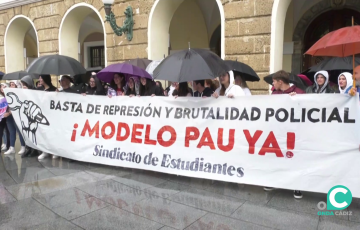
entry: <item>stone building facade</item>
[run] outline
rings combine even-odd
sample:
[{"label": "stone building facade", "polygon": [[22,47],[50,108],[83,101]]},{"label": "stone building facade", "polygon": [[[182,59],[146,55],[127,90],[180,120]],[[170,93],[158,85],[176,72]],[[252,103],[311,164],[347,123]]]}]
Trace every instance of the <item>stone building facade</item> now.
[{"label": "stone building facade", "polygon": [[[249,65],[262,77],[280,69],[284,69],[288,71],[303,71],[306,66],[317,61],[310,58],[304,60],[302,55],[311,41],[306,41],[309,29],[326,33],[336,28],[319,28],[311,24],[324,13],[333,12],[337,15],[346,10],[358,18],[359,4],[354,0],[182,0],[173,1],[167,0],[116,0],[112,6],[112,10],[116,17],[118,26],[122,24],[125,19],[124,11],[128,6],[132,7],[134,15],[133,39],[129,41],[125,36],[117,36],[105,18],[104,4],[102,0],[5,0],[5,3],[0,4],[0,71],[11,72],[24,69],[35,57],[55,53],[71,56],[82,62],[87,68],[99,65],[103,66],[136,58],[148,58],[154,60],[160,59],[178,50],[187,48],[188,44],[194,48],[206,48],[212,50],[225,59],[237,60]],[[248,84],[254,94],[268,94],[269,86],[263,81]]]}]

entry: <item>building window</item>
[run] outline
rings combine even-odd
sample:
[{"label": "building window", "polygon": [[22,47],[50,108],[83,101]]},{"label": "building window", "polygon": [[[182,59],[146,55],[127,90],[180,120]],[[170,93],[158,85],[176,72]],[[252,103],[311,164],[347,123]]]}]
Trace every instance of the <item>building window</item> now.
[{"label": "building window", "polygon": [[105,59],[104,46],[99,46],[97,47],[90,47],[90,67],[98,67],[100,66],[104,68],[105,66]]}]

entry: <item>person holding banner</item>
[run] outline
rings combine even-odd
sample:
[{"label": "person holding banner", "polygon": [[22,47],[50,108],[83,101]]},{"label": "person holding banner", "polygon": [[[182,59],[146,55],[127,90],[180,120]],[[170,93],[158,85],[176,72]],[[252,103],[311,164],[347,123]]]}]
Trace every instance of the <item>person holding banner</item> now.
[{"label": "person holding banner", "polygon": [[189,97],[193,96],[193,95],[192,91],[193,92],[189,86],[188,87],[188,82],[182,82],[178,84],[176,89],[173,91],[173,95],[172,96],[176,97],[174,98],[181,97]]},{"label": "person holding banner", "polygon": [[[36,89],[36,88],[33,81],[32,77],[29,75],[25,76],[21,79],[21,84],[23,89],[28,89],[32,90]],[[27,150],[20,156],[23,158],[28,157],[36,155],[38,155],[38,151],[27,146]]]},{"label": "person holding banner", "polygon": [[346,90],[351,89],[353,85],[353,79],[352,74],[348,72],[343,72],[345,73],[341,73],[338,78],[338,82],[339,90],[340,94],[345,94]]},{"label": "person holding banner", "polygon": [[73,93],[77,93],[76,89],[70,87],[72,82],[73,83],[74,83],[73,79],[69,76],[67,75],[63,75],[60,80],[60,84],[62,88],[62,91],[61,92]]},{"label": "person holding banner", "polygon": [[[10,147],[10,134],[6,124],[6,119],[4,116],[4,115],[8,109],[6,100],[3,89],[9,86],[5,83],[1,83],[0,94],[0,135],[1,137],[4,136],[6,137],[5,150],[9,149]],[[2,139],[4,138],[1,138],[0,142],[0,146],[2,146]]]},{"label": "person holding banner", "polygon": [[213,97],[217,98],[220,96],[225,96],[229,98],[233,98],[239,96],[245,96],[245,94],[243,90],[240,86],[234,84],[234,72],[232,71],[230,71],[226,73],[221,75],[219,78],[220,82],[220,86],[215,92],[213,95]]},{"label": "person holding banner", "polygon": [[89,80],[89,84],[86,89],[85,94],[86,95],[104,95],[104,89],[101,83],[97,77],[96,74],[94,75],[92,75]]},{"label": "person holding banner", "polygon": [[[8,108],[8,110],[4,115],[4,117],[8,119],[6,119],[7,127],[10,133],[10,148],[3,154],[8,155],[14,153],[15,153],[15,147],[16,137],[16,133],[18,133],[21,145],[20,152],[19,150],[18,154],[24,154],[26,150],[25,146],[25,142],[17,126],[10,110]],[[17,88],[17,81],[11,81],[10,84],[10,88]]]},{"label": "person holding banner", "polygon": [[164,92],[166,91],[164,89],[161,82],[160,81],[156,81],[156,85],[161,89],[163,97],[164,96],[165,96]]},{"label": "person holding banner", "polygon": [[359,98],[360,96],[360,65],[356,67],[355,66],[354,72],[354,76],[356,83],[356,87],[352,87],[346,90],[345,94],[350,94],[351,96],[355,96],[357,92],[358,94],[359,92]]},{"label": "person holding banner", "polygon": [[126,85],[126,91],[125,95],[130,97],[139,95],[139,86],[140,88],[139,83],[140,85],[139,80],[137,77],[130,77],[128,80],[127,84]]},{"label": "person holding banner", "polygon": [[157,86],[155,82],[150,79],[143,77],[140,78],[140,84],[141,82],[139,89],[139,96],[164,96],[161,91],[161,89]]},{"label": "person holding banner", "polygon": [[124,90],[126,83],[124,74],[118,73],[116,73],[115,75],[114,73],[114,77],[110,85],[110,87],[108,87],[108,97],[117,96],[121,96],[125,95],[125,90]]},{"label": "person holding banner", "polygon": [[[51,80],[51,76],[49,75],[41,75],[39,78],[40,84],[41,82],[42,87],[38,88],[38,90],[46,91],[47,92],[51,92],[58,91],[56,87],[53,86]],[[48,156],[49,156],[49,153],[43,152],[38,158],[38,160],[42,160]],[[59,157],[58,156],[53,155],[54,160],[55,159]]]},{"label": "person holding banner", "polygon": [[53,92],[58,90],[57,89],[55,86],[54,87],[51,81],[51,76],[49,75],[42,75],[39,77],[39,81],[41,85],[42,86],[37,89],[40,90],[49,92]]},{"label": "person holding banner", "polygon": [[[289,94],[287,95],[294,96],[298,94],[305,94],[305,92],[299,88],[298,88],[294,85],[290,86],[290,79],[289,75],[286,71],[282,70],[279,71],[272,75],[273,85],[274,90],[271,95]],[[299,190],[294,190],[294,198],[299,199],[303,198],[302,192]],[[269,187],[264,187],[265,192],[266,191],[270,191],[274,189],[275,188]]]},{"label": "person holding banner", "polygon": [[305,92],[301,89],[297,87],[294,85],[290,84],[290,80],[289,75],[286,71],[281,70],[274,74],[272,78],[273,80],[273,85],[274,91],[273,89],[272,95],[281,94],[288,94],[292,96],[298,94],[305,94]]},{"label": "person holding banner", "polygon": [[318,94],[335,93],[335,92],[330,86],[329,79],[329,75],[327,71],[318,71],[314,76],[314,82],[315,82],[313,86],[309,86],[306,90],[306,93],[309,94],[314,94],[312,93]]}]

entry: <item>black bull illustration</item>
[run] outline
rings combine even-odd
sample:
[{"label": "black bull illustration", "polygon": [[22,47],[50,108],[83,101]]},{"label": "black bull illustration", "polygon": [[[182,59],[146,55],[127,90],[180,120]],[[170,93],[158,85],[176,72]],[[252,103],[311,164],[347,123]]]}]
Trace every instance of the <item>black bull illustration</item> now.
[{"label": "black bull illustration", "polygon": [[48,126],[50,125],[46,117],[43,115],[41,110],[39,106],[32,101],[27,101],[21,102],[16,94],[12,92],[8,92],[7,95],[8,105],[11,111],[15,111],[18,110],[19,112],[19,116],[21,124],[22,131],[23,137],[27,136],[30,140],[31,139],[34,144],[37,145],[36,136],[36,132],[39,124]]}]

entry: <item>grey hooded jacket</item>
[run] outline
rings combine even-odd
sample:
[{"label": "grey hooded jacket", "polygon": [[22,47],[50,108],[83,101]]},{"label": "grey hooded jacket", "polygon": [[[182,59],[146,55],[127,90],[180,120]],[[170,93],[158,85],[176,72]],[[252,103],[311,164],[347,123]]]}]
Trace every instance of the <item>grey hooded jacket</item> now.
[{"label": "grey hooded jacket", "polygon": [[23,82],[27,85],[29,89],[35,89],[34,81],[33,80],[31,76],[29,75],[24,76],[21,80],[21,82]]}]

